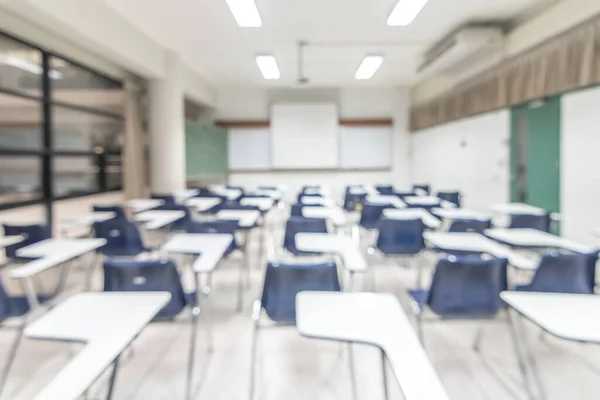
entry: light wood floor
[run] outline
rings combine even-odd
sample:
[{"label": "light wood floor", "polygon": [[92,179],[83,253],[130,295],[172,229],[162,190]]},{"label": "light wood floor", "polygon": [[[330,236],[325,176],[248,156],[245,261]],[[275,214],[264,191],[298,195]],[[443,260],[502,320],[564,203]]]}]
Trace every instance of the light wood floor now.
[{"label": "light wood floor", "polygon": [[[475,353],[471,347],[479,323],[466,321],[454,322],[435,320],[425,326],[426,349],[452,400],[479,400],[522,399],[526,398],[504,317],[500,316],[496,321],[485,322],[487,327],[481,353]],[[251,287],[246,291],[243,312],[235,312],[238,258],[225,261],[214,275],[211,311],[215,336],[215,349],[211,355],[206,352],[204,330],[199,330],[194,399],[221,400],[247,400],[252,326],[250,315],[251,302],[259,296],[264,268],[257,269],[258,241],[254,238],[249,254],[253,261]],[[334,400],[351,399],[347,358],[343,348],[336,343],[300,338],[293,327],[261,330],[257,362],[256,400]],[[189,340],[189,316],[187,312],[171,323],[153,323],[147,327],[124,357],[117,380],[115,400],[164,400],[183,399]],[[539,341],[539,330],[527,324],[529,338],[538,360],[549,399],[597,399],[600,379],[600,346],[573,344],[549,337]],[[31,399],[70,360],[79,345],[23,340],[3,398],[13,400]],[[366,346],[355,345],[355,355],[358,384],[358,400],[382,400],[380,363],[377,350]],[[405,290],[415,282],[415,271],[403,268],[381,259],[370,258],[370,266],[376,273],[377,291],[396,293],[406,306]],[[5,356],[13,334],[9,329],[0,329],[0,356]],[[90,390],[89,399],[103,399],[105,376]],[[74,292],[82,287],[83,275],[80,271],[71,276],[69,289]],[[403,399],[396,382],[391,380],[390,399]],[[96,285],[100,287],[100,276]]]}]

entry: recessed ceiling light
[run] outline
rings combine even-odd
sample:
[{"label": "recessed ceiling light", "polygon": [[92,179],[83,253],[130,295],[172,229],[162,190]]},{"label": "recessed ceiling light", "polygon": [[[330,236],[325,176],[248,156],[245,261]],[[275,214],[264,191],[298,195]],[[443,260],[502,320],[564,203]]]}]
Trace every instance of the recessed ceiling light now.
[{"label": "recessed ceiling light", "polygon": [[226,0],[227,3],[237,23],[241,27],[260,27],[262,24],[261,18],[254,0]]},{"label": "recessed ceiling light", "polygon": [[398,2],[387,20],[387,24],[391,26],[406,26],[410,25],[425,6],[429,0],[398,0]]},{"label": "recessed ceiling light", "polygon": [[363,60],[357,70],[355,76],[356,80],[367,80],[372,78],[381,65],[383,61],[383,56],[379,55],[367,55]]},{"label": "recessed ceiling light", "polygon": [[264,78],[268,80],[276,80],[280,78],[280,72],[277,63],[275,59],[272,55],[257,55],[256,58],[256,62]]}]

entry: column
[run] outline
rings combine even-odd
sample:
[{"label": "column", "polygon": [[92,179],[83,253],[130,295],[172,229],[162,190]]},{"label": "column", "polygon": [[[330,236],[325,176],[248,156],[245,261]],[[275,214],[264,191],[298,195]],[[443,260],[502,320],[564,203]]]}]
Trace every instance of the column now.
[{"label": "column", "polygon": [[168,52],[165,58],[165,73],[162,79],[151,80],[149,86],[149,100],[150,176],[151,192],[158,194],[169,194],[186,188],[185,139],[183,77],[181,63],[176,53]]}]

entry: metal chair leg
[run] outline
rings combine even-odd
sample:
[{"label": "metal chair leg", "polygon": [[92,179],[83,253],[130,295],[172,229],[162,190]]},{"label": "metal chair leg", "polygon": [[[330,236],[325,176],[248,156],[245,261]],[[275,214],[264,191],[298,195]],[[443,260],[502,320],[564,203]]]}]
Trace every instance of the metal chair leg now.
[{"label": "metal chair leg", "polygon": [[23,333],[27,323],[25,319],[21,324],[18,329],[10,351],[4,366],[2,373],[0,377],[0,398],[1,398],[3,390],[8,379],[9,374],[16,356],[19,345],[23,336]]},{"label": "metal chair leg", "polygon": [[383,382],[383,386],[384,400],[388,400],[389,396],[388,390],[387,375],[386,357],[385,353],[383,349],[380,349],[381,357],[382,374]]},{"label": "metal chair leg", "polygon": [[259,330],[258,321],[255,321],[254,324],[253,332],[252,336],[251,353],[250,377],[249,388],[249,400],[253,400],[254,398],[255,387],[256,361],[256,352],[258,337]]},{"label": "metal chair leg", "polygon": [[111,400],[113,395],[116,378],[117,372],[118,372],[119,360],[120,356],[119,356],[114,360],[113,365],[113,367],[110,378],[109,383],[106,399],[107,400]]},{"label": "metal chair leg", "polygon": [[522,355],[520,346],[518,338],[518,333],[509,309],[506,311],[507,321],[511,337],[517,360],[520,371],[524,382],[525,388],[530,399],[535,399],[531,388],[528,377],[526,364]]},{"label": "metal chair leg", "polygon": [[186,381],[185,400],[191,400],[191,395],[195,358],[196,340],[197,332],[198,318],[200,314],[200,307],[196,304],[192,309],[191,328],[190,343],[190,347],[188,357],[188,365]]},{"label": "metal chair leg", "polygon": [[350,376],[351,386],[351,395],[352,400],[356,400],[357,398],[357,392],[356,377],[354,365],[354,356],[352,343],[349,342],[347,345],[348,353],[348,359]]},{"label": "metal chair leg", "polygon": [[476,352],[480,352],[480,347],[482,339],[484,334],[485,326],[486,325],[482,324],[481,325],[478,329],[475,340],[473,344],[473,348]]},{"label": "metal chair leg", "polygon": [[540,399],[546,399],[545,389],[540,375],[538,366],[529,343],[523,324],[523,318],[519,316],[517,319],[517,325],[519,325],[520,336],[522,337],[526,357],[530,365],[531,371],[539,391]]}]

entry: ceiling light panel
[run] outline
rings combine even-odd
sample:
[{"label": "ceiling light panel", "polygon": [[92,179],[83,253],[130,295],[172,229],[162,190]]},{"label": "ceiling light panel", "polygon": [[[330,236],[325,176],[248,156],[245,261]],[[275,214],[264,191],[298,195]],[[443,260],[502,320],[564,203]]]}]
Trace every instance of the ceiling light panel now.
[{"label": "ceiling light panel", "polygon": [[241,27],[259,27],[263,24],[258,10],[256,4],[254,0],[226,0],[227,3],[237,23]]},{"label": "ceiling light panel", "polygon": [[356,80],[367,80],[372,78],[381,65],[383,61],[383,56],[379,55],[367,55],[363,60],[357,70],[355,76]]},{"label": "ceiling light panel", "polygon": [[256,58],[256,62],[261,73],[265,79],[270,80],[276,80],[280,78],[280,72],[277,63],[275,59],[272,55],[257,55]]},{"label": "ceiling light panel", "polygon": [[411,24],[422,10],[428,2],[428,0],[398,0],[398,2],[387,20],[387,24],[391,26],[407,26]]}]

